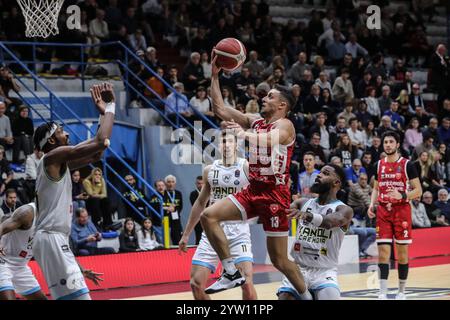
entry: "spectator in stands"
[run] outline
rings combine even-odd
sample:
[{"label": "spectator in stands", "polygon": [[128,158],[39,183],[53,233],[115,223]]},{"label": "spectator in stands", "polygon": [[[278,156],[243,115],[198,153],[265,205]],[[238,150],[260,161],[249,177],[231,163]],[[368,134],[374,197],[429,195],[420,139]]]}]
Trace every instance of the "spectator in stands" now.
[{"label": "spectator in stands", "polygon": [[412,92],[409,96],[409,103],[412,110],[414,110],[418,107],[425,109],[425,106],[424,101],[421,95],[419,83],[414,83],[412,88]]},{"label": "spectator in stands", "polygon": [[423,134],[423,142],[415,147],[413,154],[413,159],[417,159],[419,155],[423,152],[427,152],[429,154],[437,149],[435,148],[434,143],[434,138],[425,134]]},{"label": "spectator in stands", "polygon": [[359,254],[360,258],[366,258],[371,256],[367,253],[367,249],[371,246],[370,245],[375,242],[376,238],[376,229],[372,227],[357,226],[353,225],[353,220],[350,226],[348,234],[356,234],[358,237],[359,247],[360,251]]},{"label": "spectator in stands", "polygon": [[187,119],[188,121],[192,119],[193,112],[190,107],[188,102],[188,98],[184,94],[184,84],[180,82],[174,83],[174,87],[177,93],[173,92],[167,97],[166,102],[165,113],[172,122],[176,122],[177,117],[181,116]]},{"label": "spectator in stands", "polygon": [[370,63],[366,70],[372,74],[372,78],[376,78],[380,75],[385,81],[387,78],[387,72],[385,67],[384,60],[383,56],[381,54],[377,54],[373,57],[371,65]]},{"label": "spectator in stands", "polygon": [[438,119],[435,117],[433,117],[429,119],[428,126],[423,131],[423,136],[425,141],[426,137],[430,137],[433,138],[433,142],[437,142],[439,140],[438,135]]},{"label": "spectator in stands", "polygon": [[443,143],[447,145],[450,145],[450,118],[447,117],[442,120],[441,125],[438,129],[438,143]]},{"label": "spectator in stands", "polygon": [[[317,55],[314,60],[314,63],[311,69],[312,75],[313,73],[313,78],[316,79],[319,77],[320,73],[324,72],[325,66],[325,62],[323,57],[319,55]],[[331,91],[331,86],[330,89]],[[325,74],[326,76],[326,73]]]},{"label": "spectator in stands", "polygon": [[305,170],[299,174],[297,190],[299,197],[306,198],[311,198],[317,196],[310,192],[310,188],[315,182],[315,180],[320,171],[315,168],[316,161],[315,160],[316,156],[313,152],[309,151],[303,155],[303,165]]},{"label": "spectator in stands", "polygon": [[365,148],[365,142],[364,135],[362,131],[358,129],[358,124],[359,126],[358,120],[356,117],[349,119],[349,128],[347,129],[347,133],[354,147],[358,149],[358,157],[362,155],[362,152]]},{"label": "spectator in stands", "polygon": [[32,144],[32,139],[34,132],[33,123],[31,118],[29,118],[29,108],[23,105],[19,107],[18,117],[14,119],[12,126],[12,131],[14,139],[13,152],[13,163],[20,163],[19,155],[20,157],[20,151],[24,152],[25,160],[28,155],[31,154],[33,149]]},{"label": "spectator in stands", "polygon": [[342,135],[347,135],[347,133],[346,118],[342,117],[338,117],[336,124],[336,126],[330,130],[331,135],[330,139],[331,149],[337,148],[336,147],[336,146],[339,140]]},{"label": "spectator in stands", "polygon": [[351,167],[353,160],[357,158],[357,148],[353,146],[349,137],[348,134],[342,134],[339,139],[339,142],[337,143],[337,147],[333,155],[337,156],[341,159],[344,168],[347,168]]},{"label": "spectator in stands", "polygon": [[[336,73],[337,75],[342,74],[342,70],[347,69],[348,69],[352,77],[352,82],[353,80],[354,82],[353,77],[358,78],[355,73],[354,62],[355,62],[351,54],[350,53],[346,53],[348,54],[345,54],[342,64],[337,68]],[[355,81],[356,85],[359,81],[359,79],[356,80],[358,81]]]},{"label": "spectator in stands", "polygon": [[[169,214],[165,209],[164,199],[166,198],[166,186],[164,182],[164,181],[159,179],[154,182],[154,187],[157,193],[153,195],[150,199],[150,204],[155,211],[159,213],[161,212],[161,208],[163,208],[162,211],[165,216]],[[158,226],[162,225],[160,220],[159,218],[157,222],[157,220],[153,220],[154,224]],[[161,201],[162,198],[162,203]]]},{"label": "spectator in stands", "polygon": [[254,85],[253,84],[249,84],[246,89],[246,90],[243,95],[242,95],[239,97],[237,102],[242,104],[246,106],[250,101],[255,101],[258,106],[258,97],[256,94],[256,89]]},{"label": "spectator in stands", "polygon": [[347,184],[351,187],[358,183],[358,179],[363,172],[367,177],[367,174],[362,164],[361,160],[357,158],[357,159],[353,159],[352,166],[345,169],[346,177]]},{"label": "spectator in stands", "polygon": [[438,181],[435,173],[432,169],[433,160],[429,152],[423,151],[419,155],[418,159],[415,163],[416,167],[423,190],[430,191],[435,194],[441,187]]},{"label": "spectator in stands", "polygon": [[124,222],[124,226],[123,230],[119,236],[120,246],[119,252],[123,253],[130,252],[134,252],[141,251],[140,246],[139,248],[138,238],[136,233],[136,229],[134,220],[131,218],[126,218]]},{"label": "spectator in stands", "polygon": [[[201,113],[206,117],[212,121],[214,124],[215,122],[215,116],[213,112],[212,111],[212,106],[210,98],[207,95],[206,88],[202,86],[199,86],[196,91],[196,95],[192,97],[190,101],[191,106]],[[203,120],[195,116],[196,120]]]},{"label": "spectator in stands", "polygon": [[444,225],[448,225],[450,221],[450,203],[448,199],[448,193],[447,189],[443,188],[438,191],[438,200],[434,202],[434,204],[438,210],[439,208],[441,212],[439,218],[440,223]]},{"label": "spectator in stands", "polygon": [[438,145],[438,151],[440,154],[440,162],[442,167],[444,168],[447,184],[450,180],[450,150],[448,150],[448,148],[446,144],[442,143]]},{"label": "spectator in stands", "polygon": [[395,129],[391,124],[391,118],[387,115],[383,115],[385,116],[382,116],[379,127],[376,130],[377,135],[381,137],[385,131],[396,131],[396,127]]},{"label": "spectator in stands", "polygon": [[[433,200],[433,195],[431,192],[427,191],[423,193],[422,197],[422,201],[425,207],[427,215],[430,221],[432,227],[444,226],[448,225],[445,221],[445,216],[441,215],[441,210],[437,208],[434,201]],[[445,192],[442,192],[441,198],[445,199]]]},{"label": "spectator in stands", "polygon": [[324,155],[325,153],[325,157],[327,160],[331,152],[330,137],[330,132],[327,126],[326,127],[327,115],[323,112],[319,112],[316,116],[316,125],[311,128],[310,131],[311,135],[315,132],[320,134],[320,145],[323,149]]},{"label": "spectator in stands", "polygon": [[145,218],[142,222],[141,229],[137,232],[139,248],[143,251],[148,251],[158,249],[164,247],[157,241],[156,237],[151,219],[147,218]]},{"label": "spectator in stands", "polygon": [[87,193],[85,191],[82,183],[80,177],[80,171],[78,170],[74,170],[71,175],[72,183],[72,203],[73,211],[76,212],[78,208],[86,208],[86,202],[85,202],[89,197]]},{"label": "spectator in stands", "polygon": [[165,78],[166,82],[167,82],[172,86],[174,86],[174,84],[181,81],[178,76],[178,70],[176,66],[171,66],[169,69],[168,75]]},{"label": "spectator in stands", "polygon": [[273,68],[273,72],[266,80],[267,83],[272,87],[276,86],[274,85],[279,85],[286,86],[287,84],[286,80],[285,82],[284,68],[277,66]]},{"label": "spectator in stands", "polygon": [[319,86],[323,93],[323,90],[327,89],[329,92],[330,93],[332,89],[331,87],[331,83],[328,80],[328,76],[326,72],[322,71],[321,71],[318,76],[318,77],[315,82],[315,84]]},{"label": "spectator in stands", "polygon": [[193,92],[198,86],[203,85],[207,85],[207,81],[204,76],[202,64],[201,66],[200,61],[201,55],[197,52],[193,52],[190,56],[190,61],[185,67],[183,71],[182,81],[186,87],[186,92]]},{"label": "spectator in stands", "polygon": [[107,254],[111,254],[116,253],[114,249],[110,247],[98,247],[98,242],[102,240],[102,235],[97,229],[91,220],[86,209],[84,208],[78,208],[75,212],[76,220],[72,223],[71,232],[71,238],[73,242],[76,247],[76,251],[77,255],[83,256],[96,255]]},{"label": "spectator in stands", "polygon": [[133,33],[129,35],[129,43],[132,50],[135,51],[141,50],[145,51],[147,48],[147,42],[145,37],[143,34],[142,29],[135,29],[137,30]]},{"label": "spectator in stands", "polygon": [[[197,176],[195,184],[196,188],[190,194],[190,199],[191,205],[193,205],[197,199],[204,184],[203,177],[204,176]],[[195,243],[197,246],[200,241],[203,230],[200,222],[198,222],[194,229],[195,233]]]},{"label": "spectator in stands", "polygon": [[364,141],[365,149],[369,148],[372,146],[373,140],[376,135],[375,126],[374,122],[371,120],[370,119],[364,127],[363,125],[363,130],[362,130]]},{"label": "spectator in stands", "polygon": [[418,200],[412,200],[411,204],[412,214],[412,224],[413,228],[427,228],[431,227],[431,223],[427,215],[427,213],[424,204],[422,203]]},{"label": "spectator in stands", "polygon": [[172,175],[167,175],[164,180],[167,189],[165,195],[164,201],[164,205],[169,217],[170,232],[172,244],[176,244],[180,242],[182,232],[181,217],[182,212],[183,208],[183,202],[182,193],[176,189],[176,177]]},{"label": "spectator in stands", "polygon": [[30,202],[34,199],[35,195],[35,186],[37,174],[37,169],[39,162],[43,155],[43,152],[36,149],[35,148],[33,153],[27,157],[25,165],[25,179],[23,183],[23,186],[28,197],[26,204]]},{"label": "spectator in stands", "polygon": [[[5,190],[11,188],[15,186],[14,180],[14,173],[12,169],[11,168],[10,164],[5,157],[5,152],[4,148],[0,145],[0,195],[4,194]],[[4,175],[6,175],[6,179],[3,178]]]},{"label": "spectator in stands", "polygon": [[438,114],[437,114],[439,121],[443,121],[441,120],[446,117],[450,117],[450,99],[445,99],[443,102],[442,106],[443,107],[438,109]]},{"label": "spectator in stands", "polygon": [[[90,175],[84,179],[83,186],[86,192],[89,197],[86,201],[86,207],[88,211],[91,214],[93,222],[99,230],[103,231],[107,231],[112,224],[111,206],[109,200],[107,196],[106,183],[102,175],[102,170],[97,167],[92,170]],[[102,224],[99,223],[102,218]]]},{"label": "spectator in stands", "polygon": [[89,30],[90,34],[98,39],[102,42],[104,42],[108,40],[110,35],[108,25],[106,21],[104,21],[105,15],[105,14],[104,10],[98,9],[96,11],[96,19],[92,20],[89,24]]},{"label": "spectator in stands", "polygon": [[354,211],[354,217],[359,220],[363,220],[366,218],[371,199],[372,189],[368,182],[368,177],[366,173],[361,172],[357,180],[357,183],[353,183],[350,187],[350,191],[348,197],[347,203]]},{"label": "spectator in stands", "polygon": [[2,210],[5,215],[8,214],[12,214],[16,209],[22,205],[22,204],[17,198],[17,193],[15,189],[7,189],[5,193],[5,199],[2,204],[1,207]]},{"label": "spectator in stands", "polygon": [[315,84],[311,86],[311,93],[305,100],[303,108],[305,113],[310,114],[315,114],[322,111],[322,108],[324,104],[324,102],[321,96],[321,91],[319,86]]},{"label": "spectator in stands", "polygon": [[357,119],[360,123],[362,127],[365,127],[369,121],[372,121],[372,116],[368,111],[367,113],[368,106],[366,102],[366,100],[362,99],[358,101],[357,113],[356,111],[355,115]]},{"label": "spectator in stands", "polygon": [[429,123],[430,117],[428,113],[425,109],[420,107],[416,107],[415,110],[415,117],[418,119],[419,123],[419,127],[422,128],[426,127]]},{"label": "spectator in stands", "polygon": [[[127,213],[127,217],[131,217],[135,221],[141,221],[146,217],[152,216],[152,218],[160,220],[157,216],[151,214],[150,216],[144,201],[150,202],[143,189],[137,186],[135,177],[131,174],[127,174],[124,178],[128,185],[122,195],[127,200],[131,203],[131,205],[126,202],[124,202]],[[136,209],[140,214],[136,213],[134,209]],[[158,225],[160,225],[160,221],[159,221]]]},{"label": "spectator in stands", "polygon": [[363,76],[363,80],[362,78],[357,85],[356,90],[356,97],[361,98],[368,96],[367,88],[372,86],[372,75],[369,71],[365,71]]},{"label": "spectator in stands", "polygon": [[412,153],[417,146],[423,142],[423,136],[421,131],[420,131],[418,118],[413,117],[415,118],[412,118],[405,133],[405,136],[403,144],[403,148],[410,154],[412,154]]},{"label": "spectator in stands", "polygon": [[447,51],[447,47],[443,44],[439,44],[436,49],[431,58],[430,62],[431,72],[430,85],[435,92],[438,93],[438,105],[441,105],[444,99],[448,96],[448,92],[449,84],[448,85],[449,77],[449,72],[450,66],[448,58],[446,57]]},{"label": "spectator in stands", "polygon": [[351,101],[347,101],[345,104],[345,106],[344,111],[339,114],[338,113],[338,118],[344,118],[346,121],[346,126],[349,126],[349,123],[350,119],[355,118],[356,118],[356,115],[352,112],[353,110],[353,102]]},{"label": "spectator in stands", "polygon": [[349,37],[349,41],[347,42],[345,46],[346,52],[351,54],[353,58],[357,58],[359,56],[366,56],[369,54],[368,51],[357,42],[357,38],[356,34],[352,33]]},{"label": "spectator in stands", "polygon": [[367,149],[363,154],[362,158],[361,156],[362,167],[365,171],[367,175],[368,181],[370,183],[373,176],[374,176],[377,169],[376,165],[373,165],[377,163],[372,161],[373,157],[372,158],[372,153]]},{"label": "spectator in stands", "polygon": [[[23,104],[21,100],[17,98],[10,97],[10,92],[12,91],[17,93],[20,91],[20,87],[14,79],[13,73],[10,70],[4,63],[0,63],[0,98],[3,98],[5,105],[6,103],[6,114],[13,115],[16,108]],[[0,116],[0,120],[2,116],[5,112],[4,110]],[[0,105],[2,104],[0,101]]]},{"label": "spectator in stands", "polygon": [[0,100],[0,145],[4,147],[4,149],[7,149],[12,148],[14,141],[13,134],[12,134],[10,118],[5,114],[6,110],[6,106],[4,102]]},{"label": "spectator in stands", "polygon": [[348,100],[350,100],[354,98],[353,86],[352,83],[349,78],[350,76],[349,69],[342,69],[342,71],[341,76],[340,76],[336,79],[332,89],[333,97],[336,100],[343,105]]},{"label": "spectator in stands", "polygon": [[389,116],[391,120],[391,125],[394,129],[398,130],[402,130],[404,126],[404,120],[398,113],[399,104],[396,100],[391,103],[390,109],[385,112],[383,116]]},{"label": "spectator in stands", "polygon": [[342,111],[342,107],[338,102],[333,99],[332,100],[331,90],[327,88],[322,89],[322,90],[323,108],[328,117],[331,121],[334,124],[336,116],[337,113]]},{"label": "spectator in stands", "polygon": [[205,50],[205,48],[209,48],[210,46],[209,42],[206,36],[206,30],[204,26],[200,26],[198,29],[196,36],[192,38],[191,43],[191,50],[194,52],[200,52],[201,50]]},{"label": "spectator in stands", "polygon": [[202,51],[201,54],[201,59],[200,63],[203,69],[203,73],[206,80],[210,81],[212,73],[212,66],[210,60],[209,62],[209,57],[208,52],[204,51]]},{"label": "spectator in stands", "polygon": [[[160,62],[157,58],[157,51],[154,47],[150,46],[145,51],[145,60],[144,60],[148,67],[154,71],[156,71],[158,67],[162,67],[164,70],[164,65],[160,63]],[[145,72],[145,78],[148,79],[152,74],[147,70]]]},{"label": "spectator in stands", "polygon": [[265,68],[263,62],[259,61],[258,59],[258,55],[257,51],[250,51],[249,56],[249,60],[248,62],[244,64],[244,67],[248,68],[252,77],[256,79],[261,79],[262,75],[263,72]]},{"label": "spectator in stands", "polygon": [[305,52],[301,52],[298,56],[298,61],[292,65],[288,72],[288,77],[292,84],[300,84],[300,81],[303,79],[305,70],[311,70],[311,66],[307,63],[307,55]]},{"label": "spectator in stands", "polygon": [[156,75],[152,75],[146,82],[148,86],[151,90],[145,88],[144,94],[151,102],[155,106],[160,109],[162,109],[164,104],[163,100],[167,95],[165,86],[160,79],[162,79],[164,75],[164,71],[162,67],[156,67]]},{"label": "spectator in stands", "polygon": [[311,91],[311,89],[314,84],[314,79],[313,79],[311,70],[308,69],[304,71],[303,77],[300,81],[299,84],[301,88],[301,92],[304,96],[305,98]]},{"label": "spectator in stands", "polygon": [[333,42],[332,42],[327,45],[328,56],[329,64],[337,66],[344,57],[346,53],[346,48],[343,42],[341,42],[341,33],[339,32],[334,32],[333,37]]},{"label": "spectator in stands", "polygon": [[379,109],[380,109],[381,114],[382,114],[389,109],[392,102],[392,99],[390,95],[391,94],[391,90],[389,86],[388,85],[384,85],[382,89],[382,96],[378,98]]},{"label": "spectator in stands", "polygon": [[106,8],[105,9],[105,20],[108,24],[111,30],[118,30],[121,24],[123,18],[122,16],[122,12],[118,6],[118,0],[108,0],[108,4]]},{"label": "spectator in stands", "polygon": [[315,156],[316,161],[315,164],[319,167],[323,166],[326,162],[327,163],[325,155],[323,149],[320,144],[320,142],[321,138],[319,133],[316,132],[312,134],[309,144],[305,144],[302,148],[300,154],[300,159],[303,159],[303,155],[307,153],[308,152],[312,152]]}]

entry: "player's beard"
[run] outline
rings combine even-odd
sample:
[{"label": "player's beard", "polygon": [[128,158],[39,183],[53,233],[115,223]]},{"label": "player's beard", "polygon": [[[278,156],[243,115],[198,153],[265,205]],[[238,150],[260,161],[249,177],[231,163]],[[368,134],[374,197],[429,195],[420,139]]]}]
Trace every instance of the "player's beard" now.
[{"label": "player's beard", "polygon": [[320,194],[327,193],[331,190],[331,184],[327,183],[324,183],[316,182],[311,186],[310,191],[312,193]]},{"label": "player's beard", "polygon": [[396,154],[397,152],[398,151],[394,149],[393,151],[389,153],[386,151],[385,150],[386,155],[390,156]]}]

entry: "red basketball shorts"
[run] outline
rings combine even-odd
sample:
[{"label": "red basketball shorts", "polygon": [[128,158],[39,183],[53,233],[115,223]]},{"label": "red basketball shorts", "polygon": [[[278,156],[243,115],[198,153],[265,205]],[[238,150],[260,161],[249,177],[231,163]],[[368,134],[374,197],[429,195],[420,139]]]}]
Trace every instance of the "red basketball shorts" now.
[{"label": "red basketball shorts", "polygon": [[280,189],[256,187],[249,186],[240,192],[229,196],[229,198],[236,206],[240,211],[244,221],[257,217],[262,224],[267,236],[277,237],[288,236],[289,230],[289,221],[288,214],[285,210],[290,208],[290,191],[286,188],[278,188]]},{"label": "red basketball shorts", "polygon": [[394,237],[396,244],[412,244],[412,220],[410,204],[393,205],[390,210],[384,205],[380,204],[377,208],[376,218],[377,216],[376,226],[377,244],[384,244],[392,243]]}]

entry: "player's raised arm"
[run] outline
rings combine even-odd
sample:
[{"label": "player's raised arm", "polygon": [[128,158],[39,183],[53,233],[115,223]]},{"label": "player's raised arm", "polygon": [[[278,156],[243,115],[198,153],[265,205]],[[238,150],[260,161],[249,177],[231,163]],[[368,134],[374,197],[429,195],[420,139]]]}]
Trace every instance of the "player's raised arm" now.
[{"label": "player's raised arm", "polygon": [[[23,205],[14,211],[12,215],[4,220],[0,224],[0,239],[6,234],[18,229],[29,229],[32,224],[34,216],[34,211],[32,206],[28,205]],[[0,247],[0,255],[4,255],[3,248]]]},{"label": "player's raised arm", "polygon": [[[93,139],[80,143],[75,146],[61,146],[52,150],[46,154],[45,161],[46,166],[54,164],[68,163],[71,168],[85,164],[88,164],[98,158],[98,154],[104,151],[110,144],[109,139],[111,135],[114,122],[115,106],[113,90],[111,84],[104,84],[100,85],[94,85],[91,89],[91,94],[95,104],[101,115],[100,119],[99,128],[96,135]],[[83,163],[79,163],[81,159],[84,159]],[[71,162],[77,165],[70,165]],[[109,98],[109,102],[104,102]],[[57,130],[62,130],[62,128],[58,128]]]},{"label": "player's raised arm", "polygon": [[310,212],[306,212],[302,213],[301,219],[302,219],[318,227],[326,229],[331,229],[341,227],[345,227],[349,225],[353,217],[353,210],[350,206],[342,205],[337,207],[334,213],[323,216],[319,214],[315,214]]},{"label": "player's raised arm", "polygon": [[191,212],[189,216],[187,224],[183,233],[183,235],[179,243],[179,251],[187,252],[187,245],[189,237],[192,232],[197,224],[200,220],[200,217],[208,202],[210,196],[211,188],[208,181],[208,174],[210,170],[211,166],[205,167],[203,173],[203,180],[205,182],[200,192],[198,197],[194,203],[192,207]]},{"label": "player's raised arm", "polygon": [[238,137],[253,142],[266,145],[267,147],[271,147],[275,145],[287,145],[293,142],[295,138],[295,130],[293,126],[291,121],[287,119],[280,119],[275,128],[269,132],[263,133],[257,133],[245,131],[245,130],[239,123],[232,121],[228,121],[224,124],[228,130],[232,130]]},{"label": "player's raised arm", "polygon": [[215,56],[214,49],[211,55],[212,59],[211,65],[212,64],[211,90],[212,106],[214,114],[220,118],[225,121],[231,121],[233,120],[241,126],[244,130],[249,129],[253,121],[257,119],[262,118],[258,115],[251,114],[247,115],[231,107],[225,106],[221,92],[219,81],[219,76],[220,68],[216,66],[216,62],[217,56]]}]

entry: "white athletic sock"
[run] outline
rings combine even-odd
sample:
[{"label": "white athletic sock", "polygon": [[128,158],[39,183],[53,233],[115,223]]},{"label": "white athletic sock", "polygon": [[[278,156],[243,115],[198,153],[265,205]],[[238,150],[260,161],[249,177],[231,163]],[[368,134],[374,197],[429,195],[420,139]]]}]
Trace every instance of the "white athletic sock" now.
[{"label": "white athletic sock", "polygon": [[222,265],[225,270],[228,274],[233,275],[237,270],[236,266],[235,266],[233,258],[228,258],[221,261]]},{"label": "white athletic sock", "polygon": [[399,293],[403,293],[405,292],[406,284],[407,280],[399,280]]},{"label": "white athletic sock", "polygon": [[386,279],[381,279],[379,280],[380,282],[380,294],[387,294],[387,292],[388,280]]}]

